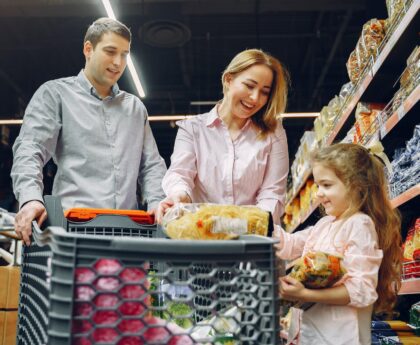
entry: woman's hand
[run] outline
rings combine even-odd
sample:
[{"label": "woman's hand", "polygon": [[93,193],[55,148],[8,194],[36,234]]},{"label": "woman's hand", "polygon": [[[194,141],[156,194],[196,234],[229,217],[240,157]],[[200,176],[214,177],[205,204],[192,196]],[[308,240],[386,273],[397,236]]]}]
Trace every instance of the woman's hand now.
[{"label": "woman's hand", "polygon": [[161,224],[162,222],[163,217],[166,212],[168,208],[172,207],[174,204],[179,203],[191,203],[191,199],[187,193],[183,191],[180,191],[168,196],[159,203],[156,213],[156,220],[158,224]]},{"label": "woman's hand", "polygon": [[289,276],[285,276],[280,278],[280,293],[282,298],[286,300],[293,301],[303,301],[305,296],[305,293],[307,290],[302,283],[293,278]]}]

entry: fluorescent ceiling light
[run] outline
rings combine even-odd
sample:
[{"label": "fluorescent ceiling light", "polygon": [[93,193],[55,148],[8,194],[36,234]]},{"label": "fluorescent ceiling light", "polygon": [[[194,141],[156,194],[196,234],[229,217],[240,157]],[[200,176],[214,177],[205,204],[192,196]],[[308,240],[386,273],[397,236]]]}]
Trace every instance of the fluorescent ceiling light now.
[{"label": "fluorescent ceiling light", "polygon": [[[151,122],[174,121],[181,120],[189,118],[196,116],[197,115],[191,115],[184,114],[186,115],[149,115],[147,119]],[[276,117],[279,119],[282,118],[311,118],[319,116],[319,113],[284,113]],[[0,125],[21,125],[24,121],[21,119],[5,119],[0,121]]]},{"label": "fluorescent ceiling light", "polygon": [[23,121],[22,119],[6,119],[4,120],[0,120],[0,125],[20,125],[24,122]]},{"label": "fluorescent ceiling light", "polygon": [[[135,86],[140,97],[143,98],[145,97],[145,93],[143,88],[132,60],[130,54],[129,54],[127,58],[127,65],[133,80]],[[113,9],[109,0],[102,0],[102,3],[106,11],[108,17],[112,19],[116,20],[116,18]]]},{"label": "fluorescent ceiling light", "polygon": [[170,121],[174,121],[181,120],[193,117],[196,115],[156,115],[154,116],[148,116],[148,117],[149,122]]},{"label": "fluorescent ceiling light", "polygon": [[300,113],[300,112],[298,113],[283,113],[278,116],[278,118],[314,118],[319,116],[321,114],[317,112],[304,112]]},{"label": "fluorescent ceiling light", "polygon": [[[314,112],[303,113],[299,112],[300,113],[284,113],[278,116],[278,117],[285,118],[305,118],[318,117],[320,113]],[[190,105],[195,106],[210,105],[214,105],[218,103],[218,101],[192,101],[191,100]]]},{"label": "fluorescent ceiling light", "polygon": [[109,0],[102,0],[102,4],[104,5],[106,11],[109,18],[116,20],[116,18],[113,10]]},{"label": "fluorescent ceiling light", "polygon": [[127,64],[132,77],[134,83],[138,93],[141,98],[143,98],[145,97],[145,93],[140,81],[136,70],[133,63],[132,59],[130,55],[128,55],[127,60]]},{"label": "fluorescent ceiling light", "polygon": [[218,103],[218,101],[192,101],[191,100],[190,105],[199,105],[197,106],[204,105],[214,105]]}]

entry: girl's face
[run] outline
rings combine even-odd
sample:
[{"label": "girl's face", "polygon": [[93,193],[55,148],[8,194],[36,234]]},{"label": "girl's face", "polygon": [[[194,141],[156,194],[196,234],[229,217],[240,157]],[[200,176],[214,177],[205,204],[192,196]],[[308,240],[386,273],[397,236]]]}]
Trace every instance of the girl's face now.
[{"label": "girl's face", "polygon": [[318,187],[317,197],[328,215],[335,216],[338,220],[350,206],[350,198],[347,188],[344,184],[331,169],[325,167],[319,163],[315,163],[313,167],[313,172],[314,180]]},{"label": "girl's face", "polygon": [[231,115],[235,118],[244,119],[248,119],[256,113],[267,103],[272,85],[273,79],[273,72],[268,66],[257,64],[259,65],[254,65],[240,73],[235,75],[226,75],[225,80],[225,86],[228,88],[225,95]]}]

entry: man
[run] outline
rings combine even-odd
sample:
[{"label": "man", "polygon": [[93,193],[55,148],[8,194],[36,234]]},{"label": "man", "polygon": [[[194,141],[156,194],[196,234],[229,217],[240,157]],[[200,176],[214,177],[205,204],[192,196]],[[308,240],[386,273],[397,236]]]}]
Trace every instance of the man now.
[{"label": "man", "polygon": [[166,166],[158,151],[147,117],[147,112],[142,102],[135,96],[119,89],[117,83],[125,69],[130,48],[131,36],[130,30],[123,24],[113,19],[103,18],[97,20],[88,28],[84,41],[83,52],[86,59],[85,67],[77,76],[49,81],[42,85],[35,93],[26,110],[20,134],[13,147],[14,161],[11,174],[15,193],[20,209],[16,216],[15,227],[16,232],[21,235],[26,244],[30,244],[31,222],[36,219],[40,225],[47,216],[43,201],[42,169],[51,157],[58,166],[52,193],[61,197],[63,208],[78,207],[112,208],[119,209],[134,209],[138,208],[136,194],[137,181],[141,184],[142,197],[148,204],[148,209],[153,212],[164,195],[161,186],[161,181],[166,171]]}]

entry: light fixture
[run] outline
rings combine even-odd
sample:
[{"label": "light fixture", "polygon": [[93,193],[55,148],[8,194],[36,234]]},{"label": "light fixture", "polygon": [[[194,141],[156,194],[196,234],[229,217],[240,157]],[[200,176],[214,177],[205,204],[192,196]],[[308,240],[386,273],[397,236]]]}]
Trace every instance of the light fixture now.
[{"label": "light fixture", "polygon": [[283,113],[278,116],[278,118],[315,118],[319,116],[321,114],[317,112],[297,112],[295,113]]},{"label": "light fixture", "polygon": [[155,115],[153,116],[148,116],[149,123],[150,122],[155,122],[170,121],[174,121],[181,120],[193,117],[196,115]]},{"label": "light fixture", "polygon": [[[189,118],[196,116],[191,114],[187,114],[183,115],[149,115],[148,118],[149,122],[153,122],[174,121],[181,120]],[[277,116],[278,119],[283,118],[314,118],[319,116],[319,113],[314,112],[312,113],[284,113]],[[21,125],[24,121],[21,119],[5,119],[0,121],[0,125]]]},{"label": "light fixture", "polygon": [[6,119],[4,120],[0,120],[0,125],[20,125],[24,122],[23,121],[22,119]]},{"label": "light fixture", "polygon": [[214,105],[218,103],[218,101],[192,101],[191,100],[190,105],[194,106],[209,105]]},{"label": "light fixture", "polygon": [[[127,57],[127,65],[133,80],[135,86],[140,97],[143,98],[145,97],[145,93],[139,78],[130,54]],[[113,9],[109,0],[102,0],[102,3],[106,11],[108,17],[112,19],[116,20],[116,18]]]}]

